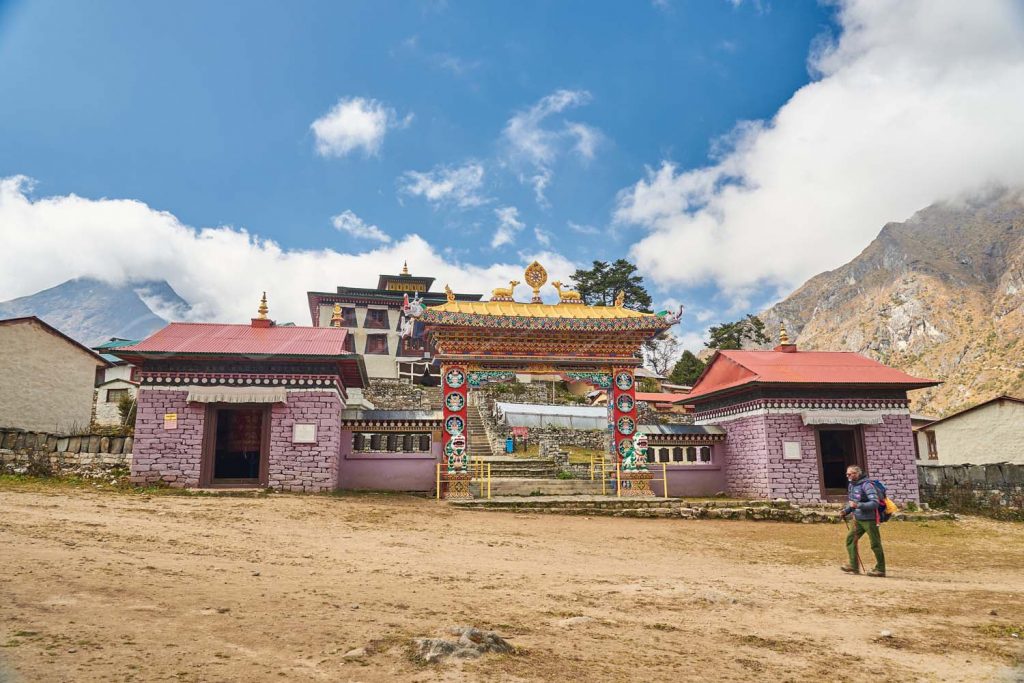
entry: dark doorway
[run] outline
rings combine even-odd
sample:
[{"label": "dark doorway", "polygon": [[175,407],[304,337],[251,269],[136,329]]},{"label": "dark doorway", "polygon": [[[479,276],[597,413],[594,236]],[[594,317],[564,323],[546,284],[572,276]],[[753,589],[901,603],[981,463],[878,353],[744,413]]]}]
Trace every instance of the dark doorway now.
[{"label": "dark doorway", "polygon": [[212,483],[216,485],[258,485],[263,478],[261,470],[263,462],[264,410],[259,408],[216,408],[215,415],[216,432],[214,441]]},{"label": "dark doorway", "polygon": [[854,427],[844,429],[818,429],[818,436],[823,488],[826,495],[843,495],[847,490],[846,468],[852,465],[860,465],[858,454],[858,436]]}]

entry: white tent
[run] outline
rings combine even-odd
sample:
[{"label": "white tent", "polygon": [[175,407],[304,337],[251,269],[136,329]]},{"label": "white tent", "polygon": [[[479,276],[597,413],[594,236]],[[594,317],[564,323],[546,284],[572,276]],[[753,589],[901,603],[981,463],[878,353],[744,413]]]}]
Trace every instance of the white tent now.
[{"label": "white tent", "polygon": [[566,429],[585,430],[606,429],[608,424],[608,409],[603,407],[525,404],[504,403],[498,402],[496,406],[497,417],[509,426],[524,427],[558,427]]}]

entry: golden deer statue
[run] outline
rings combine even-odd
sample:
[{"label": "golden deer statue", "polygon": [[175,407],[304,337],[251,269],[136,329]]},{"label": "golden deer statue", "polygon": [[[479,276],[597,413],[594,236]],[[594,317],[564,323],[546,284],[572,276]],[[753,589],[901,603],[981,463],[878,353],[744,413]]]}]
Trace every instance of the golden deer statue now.
[{"label": "golden deer statue", "polygon": [[568,302],[581,303],[581,297],[578,291],[570,290],[563,290],[562,288],[563,284],[559,281],[553,281],[551,284],[558,290],[560,299],[563,302]]},{"label": "golden deer statue", "polygon": [[491,296],[491,300],[512,300],[515,287],[521,283],[519,281],[511,280],[509,288],[493,288]]}]

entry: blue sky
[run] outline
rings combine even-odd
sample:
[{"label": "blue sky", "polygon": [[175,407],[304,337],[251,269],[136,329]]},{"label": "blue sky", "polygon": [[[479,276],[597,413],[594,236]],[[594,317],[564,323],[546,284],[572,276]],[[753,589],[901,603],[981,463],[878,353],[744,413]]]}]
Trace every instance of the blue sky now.
[{"label": "blue sky", "polygon": [[[711,322],[755,310],[822,269],[839,265],[865,246],[886,220],[903,220],[916,208],[972,186],[972,178],[908,187],[826,243],[838,245],[817,262],[792,256],[801,243],[789,243],[778,259],[761,247],[743,257],[743,213],[757,215],[757,206],[733,208],[730,197],[768,185],[759,175],[807,177],[809,193],[836,193],[832,211],[842,211],[842,177],[820,188],[814,160],[799,168],[771,168],[811,154],[844,133],[826,125],[879,93],[841,90],[858,69],[887,78],[872,31],[885,40],[894,21],[912,23],[894,44],[910,41],[907,58],[942,67],[944,57],[911,35],[935,15],[951,15],[941,29],[963,31],[963,20],[1010,25],[1003,46],[1017,64],[1018,12],[1003,2],[961,18],[955,3],[919,4],[918,15],[884,17],[859,3],[717,1],[468,3],[452,2],[102,2],[6,2],[0,12],[0,178],[8,178],[6,200],[0,199],[0,231],[23,247],[0,280],[0,298],[23,294],[78,274],[117,278],[165,277],[207,316],[245,317],[251,291],[278,282],[280,305],[300,321],[305,289],[372,284],[377,272],[397,270],[404,256],[414,271],[442,276],[460,290],[481,291],[500,285],[533,256],[545,256],[555,272],[623,256],[639,262],[658,303],[686,303],[691,316],[680,332],[694,336]],[[171,260],[116,247],[50,270],[25,266],[52,230],[90,236],[92,241],[171,243],[190,232]],[[800,213],[800,188],[789,186],[776,193],[769,204]],[[850,166],[879,164],[881,134],[855,142],[869,157]],[[737,262],[713,252],[706,243],[717,235],[736,240]],[[240,240],[260,256],[223,257],[213,247]],[[223,281],[180,266],[184,260],[227,271]],[[1020,169],[1008,161],[986,175],[1011,182]],[[766,209],[767,230],[785,227]],[[350,260],[316,262],[322,251]],[[771,154],[791,140],[794,154]],[[806,129],[810,151],[798,147]]]}]

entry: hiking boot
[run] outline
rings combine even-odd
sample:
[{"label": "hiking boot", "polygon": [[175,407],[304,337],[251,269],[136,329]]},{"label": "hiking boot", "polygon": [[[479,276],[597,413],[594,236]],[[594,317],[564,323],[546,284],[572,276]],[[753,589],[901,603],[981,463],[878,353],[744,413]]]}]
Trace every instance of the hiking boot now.
[{"label": "hiking boot", "polygon": [[887,573],[883,570],[873,569],[867,572],[866,571],[866,576],[873,577],[885,577]]},{"label": "hiking boot", "polygon": [[841,570],[846,573],[859,574],[859,569],[856,568],[847,564],[841,565]]}]

